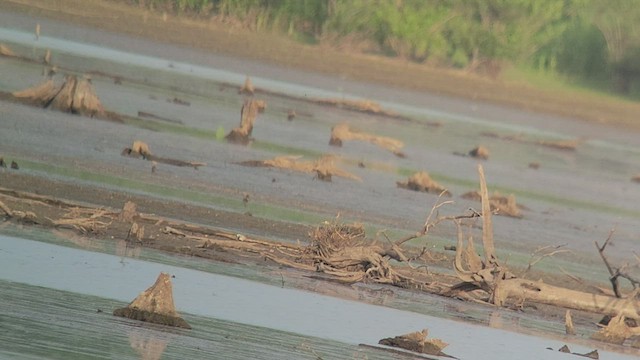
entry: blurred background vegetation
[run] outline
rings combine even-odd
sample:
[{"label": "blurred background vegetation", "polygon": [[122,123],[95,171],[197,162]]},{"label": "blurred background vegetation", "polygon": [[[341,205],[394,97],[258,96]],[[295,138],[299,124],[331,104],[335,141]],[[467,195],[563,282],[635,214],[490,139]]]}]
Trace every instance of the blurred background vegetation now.
[{"label": "blurred background vegetation", "polygon": [[129,0],[141,6],[156,10],[219,20],[257,31],[275,31],[284,33],[299,41],[312,44],[321,43],[351,51],[373,53],[431,65],[457,68],[494,77],[498,76],[507,68],[517,68],[530,73],[551,75],[580,86],[610,91],[636,99],[640,93],[640,7],[637,0]]}]

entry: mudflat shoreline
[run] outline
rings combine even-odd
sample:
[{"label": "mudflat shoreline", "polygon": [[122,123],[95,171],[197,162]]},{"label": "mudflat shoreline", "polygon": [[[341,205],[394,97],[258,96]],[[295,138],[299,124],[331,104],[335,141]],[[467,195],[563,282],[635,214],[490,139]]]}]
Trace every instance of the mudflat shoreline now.
[{"label": "mudflat shoreline", "polygon": [[[567,93],[563,90],[541,89],[522,84],[473,75],[465,72],[432,67],[380,56],[341,51],[322,45],[304,45],[277,34],[252,32],[215,21],[185,17],[167,16],[129,5],[121,1],[87,0],[79,4],[72,0],[61,0],[54,2],[43,0],[8,0],[0,3],[0,11],[9,11],[39,17],[68,21],[78,25],[140,37],[242,59],[248,59],[289,69],[340,77],[348,81],[371,82],[416,91],[421,91],[448,97],[460,98],[591,121],[638,130],[640,126],[636,119],[640,104],[602,95],[577,92]],[[41,31],[46,35],[46,28]]]}]

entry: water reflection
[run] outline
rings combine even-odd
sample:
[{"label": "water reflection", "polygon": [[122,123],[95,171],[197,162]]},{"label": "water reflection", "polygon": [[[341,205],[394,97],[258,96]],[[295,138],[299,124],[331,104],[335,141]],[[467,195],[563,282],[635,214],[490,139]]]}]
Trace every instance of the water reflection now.
[{"label": "water reflection", "polygon": [[[134,258],[139,258],[142,250],[142,247],[134,241],[122,239],[116,241],[115,255],[125,258],[127,257]],[[124,262],[124,259],[120,260]]]},{"label": "water reflection", "polygon": [[140,359],[145,360],[160,360],[167,346],[168,340],[159,338],[154,336],[149,331],[141,331],[133,327],[129,333],[129,343],[136,353],[140,355]]}]

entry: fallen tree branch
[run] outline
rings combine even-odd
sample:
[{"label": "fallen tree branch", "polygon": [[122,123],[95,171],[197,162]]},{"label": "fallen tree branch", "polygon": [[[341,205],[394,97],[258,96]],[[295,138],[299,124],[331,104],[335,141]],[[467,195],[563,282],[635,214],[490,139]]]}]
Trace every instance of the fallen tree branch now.
[{"label": "fallen tree branch", "polygon": [[503,279],[496,286],[495,291],[503,293],[504,299],[511,298],[524,299],[538,303],[552,305],[570,309],[578,310],[612,316],[619,315],[638,320],[640,319],[640,304],[637,300],[631,301],[603,295],[587,293],[554,286],[546,284],[540,281],[534,281],[517,278]]}]

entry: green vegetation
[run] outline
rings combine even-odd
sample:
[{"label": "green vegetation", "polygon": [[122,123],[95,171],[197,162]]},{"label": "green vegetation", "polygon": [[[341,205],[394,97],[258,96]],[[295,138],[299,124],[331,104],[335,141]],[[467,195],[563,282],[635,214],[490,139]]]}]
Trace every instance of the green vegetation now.
[{"label": "green vegetation", "polygon": [[348,45],[366,51],[403,58],[414,62],[461,69],[496,76],[507,65],[548,73],[561,74],[565,81],[592,88],[609,89],[624,95],[640,95],[640,63],[636,60],[640,54],[640,10],[635,0],[343,0],[135,0],[139,5],[154,9],[217,19],[258,31],[279,31],[299,40],[311,43],[323,42],[332,45]]}]

